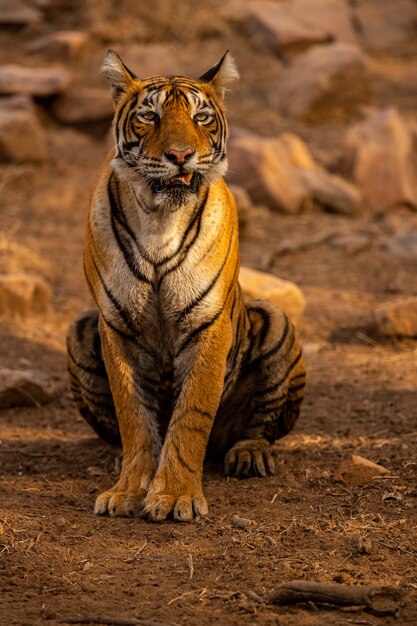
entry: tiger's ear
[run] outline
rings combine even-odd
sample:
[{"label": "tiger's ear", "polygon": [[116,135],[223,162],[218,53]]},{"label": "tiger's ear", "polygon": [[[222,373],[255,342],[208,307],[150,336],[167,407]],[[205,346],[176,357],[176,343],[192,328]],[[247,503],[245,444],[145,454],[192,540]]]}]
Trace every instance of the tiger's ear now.
[{"label": "tiger's ear", "polygon": [[107,51],[102,67],[102,70],[112,89],[112,96],[116,105],[120,99],[129,89],[132,85],[137,76],[126,67],[117,53],[111,49]]},{"label": "tiger's ear", "polygon": [[216,91],[221,98],[224,98],[224,93],[232,83],[239,79],[239,74],[234,60],[229,50],[227,50],[219,62],[212,67],[199,78],[199,81],[213,85]]}]

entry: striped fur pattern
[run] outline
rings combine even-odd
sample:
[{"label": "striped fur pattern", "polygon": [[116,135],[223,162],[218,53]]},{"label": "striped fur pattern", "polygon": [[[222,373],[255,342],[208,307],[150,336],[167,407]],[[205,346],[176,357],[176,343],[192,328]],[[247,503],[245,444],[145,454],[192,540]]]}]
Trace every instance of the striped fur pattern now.
[{"label": "striped fur pattern", "polygon": [[244,303],[238,281],[239,263],[237,210],[232,196],[225,183],[227,128],[222,101],[225,88],[237,75],[229,53],[197,81],[176,76],[139,79],[110,51],[103,68],[111,84],[116,108],[114,125],[116,146],[105,162],[92,197],[87,226],[84,258],[87,281],[98,308],[82,315],[71,326],[67,336],[69,381],[82,415],[104,440],[123,446],[123,463],[118,483],[97,497],[95,511],[98,515],[128,516],[140,511],[151,520],[162,520],[170,516],[183,522],[208,512],[202,488],[203,462],[206,452],[225,455],[225,473],[236,476],[265,475],[275,473],[270,444],[290,431],[299,414],[305,380],[303,357],[292,325],[283,311],[264,301]]}]

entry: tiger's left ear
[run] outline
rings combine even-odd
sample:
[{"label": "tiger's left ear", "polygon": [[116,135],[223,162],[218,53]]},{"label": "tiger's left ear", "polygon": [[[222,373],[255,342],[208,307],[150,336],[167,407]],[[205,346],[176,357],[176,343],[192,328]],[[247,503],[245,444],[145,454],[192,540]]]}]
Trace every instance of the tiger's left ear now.
[{"label": "tiger's left ear", "polygon": [[227,50],[219,62],[212,67],[197,80],[213,85],[218,95],[223,98],[225,92],[231,84],[239,79],[239,74],[234,60],[229,50]]},{"label": "tiger's left ear", "polygon": [[126,67],[117,53],[111,49],[107,51],[102,67],[102,70],[112,89],[112,94],[115,105],[119,102],[120,98],[129,90],[137,76]]}]

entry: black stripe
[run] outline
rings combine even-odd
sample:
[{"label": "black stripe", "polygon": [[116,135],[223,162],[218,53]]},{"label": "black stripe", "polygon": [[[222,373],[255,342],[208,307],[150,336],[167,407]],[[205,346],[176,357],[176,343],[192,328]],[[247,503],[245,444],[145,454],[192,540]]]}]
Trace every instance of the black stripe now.
[{"label": "black stripe", "polygon": [[[149,284],[150,282],[144,274],[140,272],[134,262],[132,253],[127,250],[118,231],[115,221],[116,219],[122,227],[137,244],[136,239],[126,220],[121,219],[119,207],[120,206],[119,197],[119,192],[118,195],[117,202],[113,194],[112,187],[113,173],[108,182],[108,197],[110,206],[111,228],[127,265],[132,273],[138,280]],[[116,186],[118,190],[118,182],[116,178]]]},{"label": "black stripe", "polygon": [[196,470],[189,465],[184,459],[181,454],[177,445],[173,440],[171,443],[172,446],[175,450],[178,460],[182,466],[190,472],[190,473],[195,474]]},{"label": "black stripe", "polygon": [[182,237],[177,250],[170,255],[162,259],[153,265],[159,267],[174,259],[181,251],[191,230],[196,223],[200,220],[203,212],[206,206],[210,188],[207,188],[204,195],[203,199],[199,206],[197,206],[196,210],[193,215]]},{"label": "black stripe", "polygon": [[84,371],[84,372],[92,374],[102,378],[107,378],[107,373],[105,369],[104,364],[100,364],[96,369],[95,367],[83,364],[76,360],[74,356],[67,345],[67,353],[74,366]]},{"label": "black stripe", "polygon": [[[126,311],[122,307],[119,302],[110,289],[106,284],[99,270],[96,262],[93,255],[91,253],[91,257],[95,270],[103,288],[112,305],[116,309],[123,321],[127,328],[134,333],[134,329],[131,325],[131,321],[130,317]],[[134,338],[134,334],[132,337]]]},{"label": "black stripe", "polygon": [[199,212],[197,216],[196,229],[194,234],[192,238],[184,249],[183,248],[182,254],[177,262],[173,265],[164,271],[164,273],[160,275],[158,282],[158,287],[162,287],[162,283],[166,276],[177,269],[184,262],[187,257],[188,253],[194,244],[197,240],[199,236],[201,228],[201,222],[204,209],[205,208],[208,194],[208,189],[204,201],[200,208]]},{"label": "black stripe", "polygon": [[83,391],[84,393],[89,394],[92,398],[96,397],[107,398],[111,399],[113,404],[113,397],[110,390],[104,392],[96,391],[94,388],[93,390],[86,386],[75,373],[70,370],[67,370],[71,378],[76,381],[76,382]]},{"label": "black stripe", "polygon": [[[264,361],[278,352],[282,347],[284,343],[287,338],[290,328],[288,317],[285,314],[285,325],[283,333],[278,343],[266,353],[260,355],[256,358],[249,362],[244,373],[246,375],[258,367]],[[292,342],[294,344],[294,337]]]},{"label": "black stripe", "polygon": [[[296,358],[291,363],[284,374],[279,381],[272,385],[260,391],[254,392],[252,395],[253,398],[267,394],[272,392],[278,389],[284,382],[288,377],[292,370],[300,360],[302,356],[301,349],[298,353]],[[303,384],[299,387],[304,387],[305,385]],[[298,389],[295,386],[294,389]]]},{"label": "black stripe", "polygon": [[75,323],[77,341],[78,340],[81,344],[83,342],[84,338],[84,332],[87,325],[90,319],[89,316],[85,315],[85,316],[77,320],[76,325]]},{"label": "black stripe", "polygon": [[233,239],[234,235],[234,226],[231,234],[228,247],[228,248],[224,259],[219,269],[216,273],[213,278],[205,289],[191,302],[181,311],[177,318],[178,325],[184,318],[187,315],[191,312],[193,308],[199,304],[208,294],[214,286],[218,280],[223,271],[229,257],[230,252]]},{"label": "black stripe", "polygon": [[[227,292],[222,306],[211,319],[203,323],[195,329],[192,332],[185,340],[180,347],[175,356],[178,357],[183,350],[202,332],[207,329],[214,324],[216,320],[220,317],[223,312],[225,308],[231,291],[234,286],[234,282],[232,281]],[[237,263],[237,268],[239,267],[239,263]]]}]

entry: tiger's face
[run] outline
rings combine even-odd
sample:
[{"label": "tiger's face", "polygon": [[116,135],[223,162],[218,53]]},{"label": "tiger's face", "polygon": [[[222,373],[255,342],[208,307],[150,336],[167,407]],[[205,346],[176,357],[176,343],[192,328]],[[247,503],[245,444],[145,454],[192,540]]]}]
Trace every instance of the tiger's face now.
[{"label": "tiger's face", "polygon": [[237,72],[228,51],[217,64],[197,80],[176,76],[159,76],[140,80],[124,65],[116,53],[108,51],[103,69],[112,86],[116,107],[114,123],[116,147],[114,166],[125,178],[146,187],[155,205],[167,204],[175,207],[194,201],[202,185],[206,186],[223,176],[227,169],[226,143],[228,132],[222,101],[225,84],[237,77]]}]

